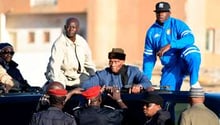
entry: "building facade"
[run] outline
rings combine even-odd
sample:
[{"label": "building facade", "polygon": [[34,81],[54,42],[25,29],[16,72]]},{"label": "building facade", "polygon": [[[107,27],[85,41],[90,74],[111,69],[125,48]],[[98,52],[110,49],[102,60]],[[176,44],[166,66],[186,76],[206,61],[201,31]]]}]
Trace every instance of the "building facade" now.
[{"label": "building facade", "polygon": [[[51,45],[56,38],[60,35],[66,18],[72,16],[79,18],[81,27],[80,34],[86,38],[92,50],[94,60],[97,66],[105,65],[108,63],[107,56],[108,52],[114,47],[119,47],[124,48],[127,55],[127,63],[142,65],[142,59],[144,46],[144,42],[146,31],[155,20],[155,15],[153,11],[155,8],[155,4],[160,0],[81,0],[0,0],[0,41],[11,42],[14,46],[17,52],[25,53],[38,52],[44,52],[49,53],[50,51]],[[214,14],[220,10],[219,6],[220,1],[216,0],[209,1],[207,0],[167,0],[171,5],[171,12],[172,16],[179,18],[186,22],[192,29],[196,38],[196,44],[200,47],[203,56],[202,61],[202,66],[218,67],[218,60],[220,52],[220,16]],[[45,60],[46,63],[49,60]]]}]

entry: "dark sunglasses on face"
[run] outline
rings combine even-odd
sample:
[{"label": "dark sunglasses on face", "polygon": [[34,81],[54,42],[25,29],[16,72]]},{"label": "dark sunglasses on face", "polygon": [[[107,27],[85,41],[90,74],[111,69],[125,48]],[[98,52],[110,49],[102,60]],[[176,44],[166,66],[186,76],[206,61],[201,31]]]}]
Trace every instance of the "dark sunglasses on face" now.
[{"label": "dark sunglasses on face", "polygon": [[2,51],[1,54],[7,54],[14,55],[15,52],[13,51]]},{"label": "dark sunglasses on face", "polygon": [[144,105],[148,108],[151,107],[155,105],[154,103],[148,103]]}]

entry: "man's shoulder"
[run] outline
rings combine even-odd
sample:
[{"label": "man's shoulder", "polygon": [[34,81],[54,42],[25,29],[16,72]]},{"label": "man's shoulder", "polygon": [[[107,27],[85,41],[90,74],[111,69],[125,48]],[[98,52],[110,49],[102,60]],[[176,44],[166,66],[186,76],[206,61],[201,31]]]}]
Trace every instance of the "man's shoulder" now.
[{"label": "man's shoulder", "polygon": [[89,44],[87,42],[81,35],[77,34],[76,35],[76,39],[77,43],[82,44]]},{"label": "man's shoulder", "polygon": [[111,106],[107,105],[105,105],[104,104],[103,109],[110,110],[115,110],[115,108]]},{"label": "man's shoulder", "polygon": [[160,25],[156,23],[156,22],[154,23],[149,27],[147,31],[147,35],[150,36],[153,34],[155,34],[155,31],[157,34],[157,30],[162,28],[159,26]]},{"label": "man's shoulder", "polygon": [[68,118],[74,118],[74,116],[66,112],[64,112],[64,115]]},{"label": "man's shoulder", "polygon": [[169,119],[171,116],[169,111],[164,110],[160,110],[159,113],[159,117],[162,119]]},{"label": "man's shoulder", "polygon": [[197,107],[188,107],[190,108],[186,108],[182,113],[184,115],[188,115],[196,113],[198,111],[199,111]]},{"label": "man's shoulder", "polygon": [[81,110],[84,108],[80,106],[77,106],[73,108],[72,111],[76,111]]},{"label": "man's shoulder", "polygon": [[106,67],[106,68],[99,70],[96,71],[97,74],[107,74],[111,72],[111,71],[109,67]]},{"label": "man's shoulder", "polygon": [[61,33],[54,42],[53,41],[52,47],[58,46],[66,44],[68,38],[62,33]]},{"label": "man's shoulder", "polygon": [[94,111],[94,110],[98,112],[108,111],[112,111],[116,109],[115,108],[111,106],[107,105],[104,105],[100,107],[99,108],[91,106],[85,107],[87,106],[84,107],[78,106],[72,109],[74,113],[79,112],[81,113],[90,111]]},{"label": "man's shoulder", "polygon": [[43,111],[35,112],[33,115],[33,117],[40,117],[45,114],[47,114],[48,110],[41,110]]},{"label": "man's shoulder", "polygon": [[186,23],[182,20],[177,18],[171,17],[170,18],[170,22],[172,22],[178,24],[184,24]]},{"label": "man's shoulder", "polygon": [[125,66],[129,69],[127,70],[135,70],[139,71],[140,70],[138,66],[134,65],[127,65]]},{"label": "man's shoulder", "polygon": [[128,65],[124,65],[129,68],[133,68],[138,69],[138,66],[130,64],[126,64]]}]

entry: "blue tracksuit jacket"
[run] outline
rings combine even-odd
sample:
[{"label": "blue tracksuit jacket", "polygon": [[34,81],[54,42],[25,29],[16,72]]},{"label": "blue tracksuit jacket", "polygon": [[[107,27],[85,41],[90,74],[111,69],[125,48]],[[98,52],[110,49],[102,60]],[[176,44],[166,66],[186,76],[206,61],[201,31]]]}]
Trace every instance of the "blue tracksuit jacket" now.
[{"label": "blue tracksuit jacket", "polygon": [[147,32],[145,42],[145,46],[143,58],[143,71],[146,76],[150,79],[151,79],[154,66],[157,59],[156,53],[163,47],[168,44],[172,45],[171,46],[171,49],[165,53],[161,58],[160,56],[161,64],[164,66],[162,70],[162,75],[160,83],[161,83],[161,86],[169,86],[171,91],[172,90],[179,90],[182,84],[183,79],[186,75],[190,75],[190,85],[196,84],[198,80],[199,66],[200,68],[201,59],[200,50],[194,45],[194,37],[191,30],[183,21],[170,17],[163,23],[165,24],[161,25],[160,25],[156,22],[151,26]]}]

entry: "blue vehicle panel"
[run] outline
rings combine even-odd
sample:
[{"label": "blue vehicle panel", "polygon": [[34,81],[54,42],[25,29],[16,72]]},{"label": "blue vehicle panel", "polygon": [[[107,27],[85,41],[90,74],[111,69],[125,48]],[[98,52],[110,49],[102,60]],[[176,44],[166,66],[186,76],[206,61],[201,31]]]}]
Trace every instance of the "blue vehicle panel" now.
[{"label": "blue vehicle panel", "polygon": [[[2,124],[13,125],[17,124],[22,125],[28,125],[32,115],[36,111],[40,97],[43,95],[42,92],[28,92],[26,93],[15,93],[1,94],[0,97],[0,123]],[[174,123],[175,121],[176,125],[179,118],[181,112],[186,109],[189,105],[188,101],[189,93],[188,91],[161,91],[157,90],[159,91],[154,91],[154,92],[159,94],[165,99],[164,106],[165,109],[170,111],[173,117]],[[145,98],[147,98],[147,96],[146,92],[142,92],[144,93],[136,94],[130,94],[124,93],[122,94],[122,98],[128,106],[129,108],[129,114],[126,120],[128,124],[129,125],[135,124],[136,125],[140,125],[144,123],[145,117],[142,110],[142,105],[140,101],[141,100]],[[220,93],[206,93],[205,96],[206,96],[205,105],[217,114],[220,119]],[[71,110],[75,107],[79,105],[83,105],[85,103],[85,99],[80,95],[76,95],[71,98],[66,104],[64,111],[72,113],[71,112]],[[111,100],[104,94],[103,96],[104,100],[104,104],[111,105],[117,107],[117,104]]]}]

